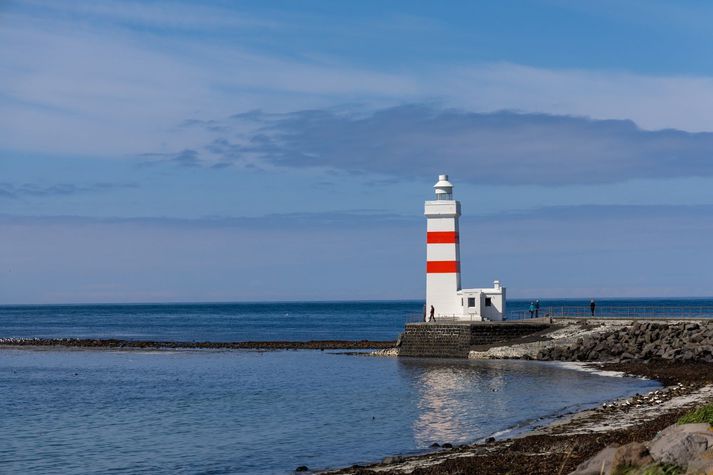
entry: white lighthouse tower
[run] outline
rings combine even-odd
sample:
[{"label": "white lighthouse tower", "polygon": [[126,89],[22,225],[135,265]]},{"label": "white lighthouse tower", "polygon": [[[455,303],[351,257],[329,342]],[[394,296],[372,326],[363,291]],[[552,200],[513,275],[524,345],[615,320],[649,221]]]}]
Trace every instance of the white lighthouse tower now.
[{"label": "white lighthouse tower", "polygon": [[446,175],[439,175],[438,182],[434,185],[435,193],[435,200],[425,202],[425,215],[427,219],[426,311],[425,320],[429,322],[432,308],[435,321],[447,319],[474,321],[491,320],[502,320],[505,312],[505,290],[499,281],[495,281],[493,288],[481,289],[461,289],[460,260],[459,217],[461,213],[460,202],[453,199],[453,186]]},{"label": "white lighthouse tower", "polygon": [[433,306],[436,316],[448,315],[453,316],[461,313],[458,303],[454,297],[461,288],[460,273],[460,263],[458,219],[460,215],[460,202],[453,200],[453,186],[448,180],[448,175],[440,175],[439,180],[434,186],[436,200],[425,202],[425,215],[427,219],[427,288],[426,303],[427,315],[430,316],[430,310]]}]

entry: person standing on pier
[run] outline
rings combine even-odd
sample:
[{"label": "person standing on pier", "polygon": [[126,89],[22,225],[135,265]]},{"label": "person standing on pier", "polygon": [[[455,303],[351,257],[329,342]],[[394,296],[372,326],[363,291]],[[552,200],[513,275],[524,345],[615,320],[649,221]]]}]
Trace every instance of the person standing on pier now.
[{"label": "person standing on pier", "polygon": [[431,321],[435,321],[435,309],[433,305],[431,305],[430,310],[429,322]]},{"label": "person standing on pier", "polygon": [[539,300],[536,300],[535,303],[535,318],[539,318],[540,303]]},{"label": "person standing on pier", "polygon": [[591,316],[594,317],[595,313],[596,303],[594,299],[593,298],[590,302],[590,304]]},{"label": "person standing on pier", "polygon": [[531,302],[529,308],[530,318],[533,318],[534,313],[536,309],[534,302]]}]

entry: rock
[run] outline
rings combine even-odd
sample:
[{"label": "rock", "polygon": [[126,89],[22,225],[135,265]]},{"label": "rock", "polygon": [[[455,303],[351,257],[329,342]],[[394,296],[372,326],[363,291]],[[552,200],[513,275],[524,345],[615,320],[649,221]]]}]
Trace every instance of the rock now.
[{"label": "rock", "polygon": [[701,424],[693,424],[673,425],[668,427],[662,431],[651,441],[649,450],[653,458],[658,462],[671,464],[686,468],[689,462],[713,446],[713,433],[709,424],[703,423]]},{"label": "rock", "polygon": [[444,443],[446,444],[442,444],[442,448],[450,449],[453,448],[453,445],[449,443]]},{"label": "rock", "polygon": [[633,442],[617,448],[612,460],[612,467],[618,469],[624,467],[640,467],[648,465],[654,462],[647,447],[643,444],[638,442]]},{"label": "rock", "polygon": [[704,336],[703,332],[699,332],[694,334],[689,338],[690,343],[691,342],[694,343],[699,343],[704,340]]},{"label": "rock", "polygon": [[309,470],[310,469],[306,466],[303,465],[298,467],[295,470],[295,472],[308,472]]},{"label": "rock", "polygon": [[439,448],[441,447],[439,443],[435,443],[435,442],[429,446],[432,448]]},{"label": "rock", "polygon": [[492,443],[493,443],[497,440],[493,437],[488,437],[485,441],[485,443],[489,444]]},{"label": "rock", "polygon": [[689,462],[687,472],[686,470],[686,475],[709,475],[713,474],[713,449],[710,449],[700,454]]},{"label": "rock", "polygon": [[616,445],[612,445],[603,449],[594,456],[588,460],[579,465],[570,475],[594,475],[609,474],[613,467],[613,459],[619,447]]},{"label": "rock", "polygon": [[676,358],[680,353],[680,350],[674,349],[673,350],[670,346],[668,349],[664,351],[664,353],[661,358],[669,360]]},{"label": "rock", "polygon": [[651,357],[655,355],[658,349],[656,344],[654,343],[649,343],[645,345],[641,351],[641,356],[645,358]]},{"label": "rock", "polygon": [[403,457],[399,456],[388,456],[390,457],[385,457],[382,461],[383,464],[389,464],[398,463],[402,461],[403,461]]}]

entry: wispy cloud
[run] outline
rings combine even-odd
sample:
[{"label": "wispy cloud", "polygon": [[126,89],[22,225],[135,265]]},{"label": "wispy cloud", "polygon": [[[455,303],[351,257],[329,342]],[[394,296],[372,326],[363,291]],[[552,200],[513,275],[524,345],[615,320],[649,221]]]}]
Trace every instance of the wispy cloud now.
[{"label": "wispy cloud", "polygon": [[294,229],[331,228],[340,230],[354,228],[368,228],[374,226],[411,226],[422,222],[421,216],[407,216],[376,209],[354,209],[340,211],[322,212],[274,213],[261,216],[248,217],[244,216],[208,216],[196,218],[180,218],[156,216],[138,217],[105,217],[62,215],[35,216],[4,214],[0,214],[0,223],[22,225],[92,226],[96,225],[125,225],[143,227],[181,228],[188,229],[212,229],[231,228],[249,230],[269,229],[274,230]]},{"label": "wispy cloud", "polygon": [[138,188],[138,185],[133,183],[116,183],[104,182],[89,184],[78,184],[62,183],[45,185],[34,183],[25,183],[17,184],[0,182],[0,198],[16,199],[26,197],[42,197],[65,196],[88,193],[106,192],[115,190],[126,189],[133,189]]},{"label": "wispy cloud", "polygon": [[[479,184],[525,184],[558,185],[622,182],[629,179],[713,176],[713,133],[694,133],[671,129],[651,131],[642,130],[631,121],[617,120],[597,120],[579,117],[509,112],[477,113],[422,104],[380,109],[372,113],[350,113],[331,110],[308,110],[285,114],[251,114],[248,121],[262,124],[243,140],[230,140],[231,135],[215,138],[190,157],[192,165],[201,160],[206,165],[221,163],[254,164],[257,158],[270,167],[317,167],[359,173],[371,173],[402,177],[429,177],[443,170],[458,175],[460,179]],[[234,117],[224,122],[225,128],[235,121]],[[208,127],[215,128],[215,120]]]},{"label": "wispy cloud", "polygon": [[[3,10],[0,43],[14,46],[0,50],[0,141],[8,148],[29,152],[125,156],[152,150],[163,152],[197,148],[205,137],[174,126],[187,117],[222,117],[238,109],[262,108],[269,111],[286,112],[312,107],[325,108],[348,102],[364,104],[372,109],[412,102],[432,101],[483,113],[504,109],[605,119],[630,119],[644,129],[676,128],[691,131],[706,131],[713,122],[713,78],[707,76],[638,74],[631,72],[544,68],[504,62],[410,63],[396,68],[331,54],[312,43],[295,52],[283,47],[306,26],[287,14],[266,20],[264,10],[249,14],[224,4],[107,2],[89,3],[34,1],[11,3]],[[282,43],[258,41],[264,28],[280,29]],[[307,24],[316,32],[341,29],[312,18]],[[239,37],[218,37],[214,32],[226,30]],[[238,36],[247,30],[257,36]],[[418,17],[406,22],[418,25]]]},{"label": "wispy cloud", "polygon": [[151,165],[159,163],[168,163],[183,167],[187,167],[189,168],[201,166],[201,161],[198,156],[198,152],[191,149],[186,149],[175,153],[146,153],[139,155],[142,158],[147,160],[141,163],[144,165]]},{"label": "wispy cloud", "polygon": [[[338,211],[316,212],[274,213],[261,216],[208,216],[193,218],[182,218],[154,216],[121,217],[117,216],[41,215],[22,215],[0,214],[0,223],[26,225],[124,225],[156,227],[205,229],[210,228],[230,228],[252,230],[269,229],[332,228],[336,231],[354,227],[367,229],[394,226],[420,229],[424,223],[424,216],[399,214],[380,209],[353,209]],[[472,228],[507,225],[521,228],[524,234],[518,238],[525,240],[533,240],[527,236],[529,227],[536,223],[537,229],[544,231],[555,222],[557,226],[571,226],[571,229],[588,230],[581,224],[612,222],[651,222],[646,227],[656,228],[662,220],[668,222],[676,221],[694,223],[697,229],[713,229],[713,205],[573,205],[569,206],[551,206],[494,213],[469,212],[460,219],[464,226]],[[495,233],[494,239],[504,239],[503,234]],[[592,234],[593,240],[599,239],[601,234]],[[422,236],[419,230],[416,237],[419,243]],[[669,230],[675,235],[677,227]],[[547,239],[554,239],[550,234]],[[487,245],[484,250],[489,252]]]},{"label": "wispy cloud", "polygon": [[150,2],[109,0],[97,3],[73,2],[61,2],[41,0],[23,0],[24,7],[30,10],[34,17],[41,19],[73,19],[94,24],[109,25],[126,28],[153,28],[164,32],[172,30],[185,31],[227,30],[278,27],[278,22],[248,14],[247,12],[215,4],[195,4],[179,2]]}]

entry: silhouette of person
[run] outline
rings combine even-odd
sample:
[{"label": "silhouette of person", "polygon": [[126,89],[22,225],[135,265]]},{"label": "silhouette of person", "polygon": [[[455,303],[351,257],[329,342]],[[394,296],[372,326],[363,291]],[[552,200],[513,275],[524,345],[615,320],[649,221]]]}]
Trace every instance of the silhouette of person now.
[{"label": "silhouette of person", "polygon": [[536,300],[535,305],[535,318],[538,318],[539,316],[540,304],[539,300]]},{"label": "silhouette of person", "polygon": [[591,317],[592,315],[592,318],[595,314],[596,303],[594,299],[593,298],[590,302]]},{"label": "silhouette of person", "polygon": [[531,302],[529,308],[530,318],[533,318],[536,308],[534,302]]},{"label": "silhouette of person", "polygon": [[435,309],[433,305],[431,305],[430,310],[429,322],[431,321],[435,321]]}]

